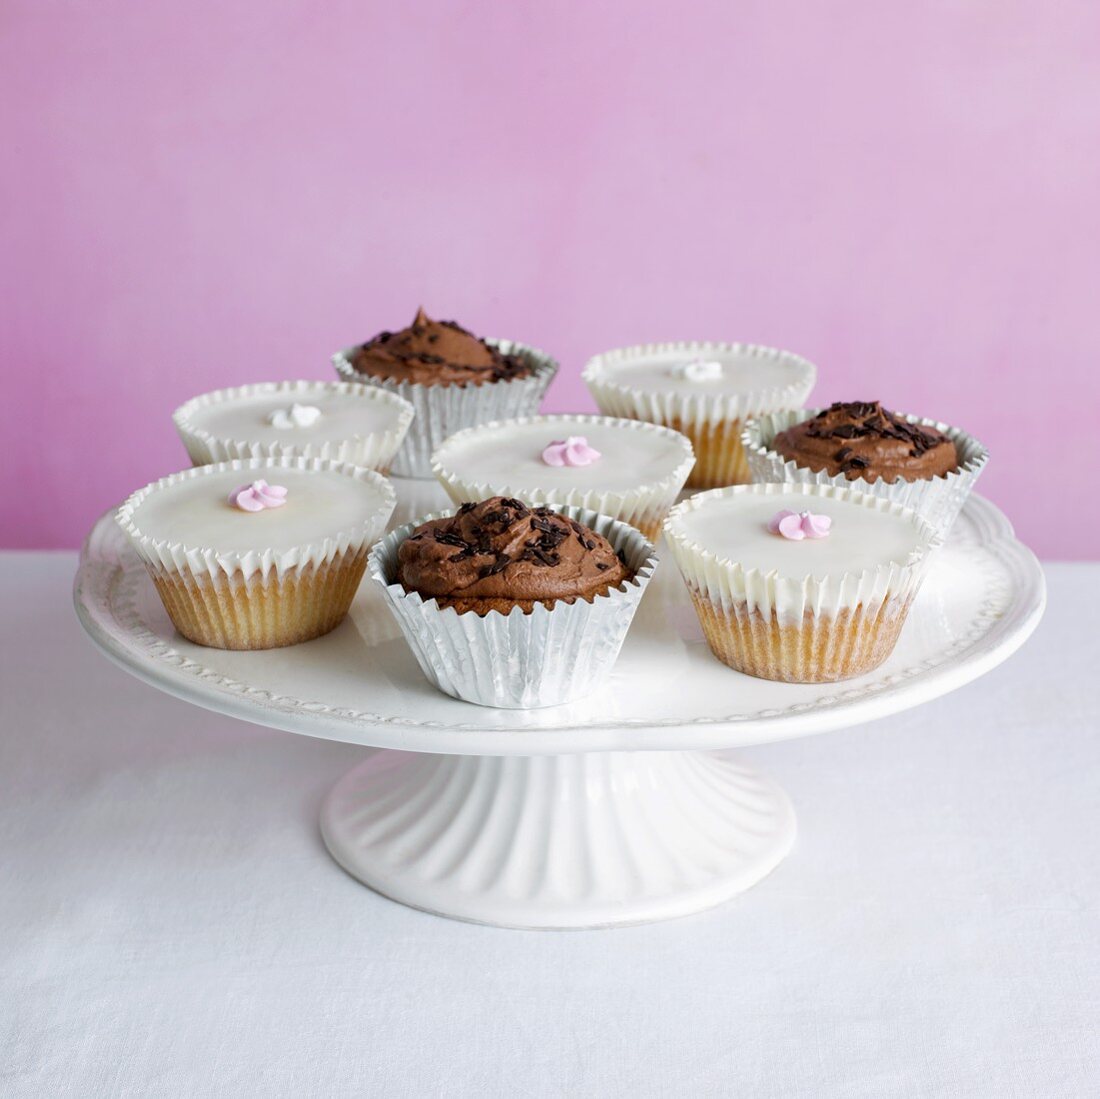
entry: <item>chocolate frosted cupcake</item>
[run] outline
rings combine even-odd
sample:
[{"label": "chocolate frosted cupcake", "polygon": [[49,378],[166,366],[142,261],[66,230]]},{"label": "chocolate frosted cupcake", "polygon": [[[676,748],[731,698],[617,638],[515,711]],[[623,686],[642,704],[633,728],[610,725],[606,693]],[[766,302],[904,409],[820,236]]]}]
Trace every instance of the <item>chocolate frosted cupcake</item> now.
[{"label": "chocolate frosted cupcake", "polygon": [[371,553],[368,565],[372,578],[384,588],[388,602],[425,675],[441,690],[464,700],[495,707],[527,708],[560,704],[588,694],[609,673],[657,560],[652,546],[638,531],[624,523],[580,508],[533,508],[512,498],[495,497],[482,502],[464,504],[455,515],[434,516],[391,532]]},{"label": "chocolate frosted cupcake", "polygon": [[809,419],[793,425],[775,436],[772,447],[784,458],[815,472],[824,471],[831,476],[843,475],[848,479],[881,479],[891,484],[900,479],[907,481],[943,476],[958,470],[958,456],[955,443],[936,427],[910,421],[892,412],[884,410],[879,402],[838,402]]},{"label": "chocolate frosted cupcake", "polygon": [[571,603],[578,599],[591,600],[630,578],[629,571],[606,538],[546,507],[531,508],[516,499],[496,497],[484,502],[463,504],[455,515],[424,523],[400,545],[397,578],[405,589],[436,600],[440,606],[483,615],[495,610],[507,615],[516,605],[529,614],[537,602],[550,609],[559,599]]},{"label": "chocolate frosted cupcake", "polygon": [[755,482],[788,482],[849,487],[912,508],[943,535],[949,530],[989,456],[980,441],[946,424],[884,410],[879,402],[838,402],[823,410],[777,413],[753,419],[742,436]]},{"label": "chocolate frosted cupcake", "polygon": [[358,373],[382,380],[414,382],[423,385],[479,385],[531,376],[533,366],[519,355],[503,352],[497,347],[477,337],[453,321],[434,321],[420,308],[411,326],[398,332],[384,331],[352,352],[350,363]]},{"label": "chocolate frosted cupcake", "polygon": [[335,355],[332,362],[344,380],[368,383],[394,392],[412,403],[417,412],[411,430],[393,464],[393,471],[402,476],[430,477],[432,451],[448,436],[460,430],[496,419],[534,413],[557,368],[557,362],[539,351],[511,341],[480,339],[453,321],[434,321],[420,308],[411,326],[396,332],[384,331],[361,345]]}]

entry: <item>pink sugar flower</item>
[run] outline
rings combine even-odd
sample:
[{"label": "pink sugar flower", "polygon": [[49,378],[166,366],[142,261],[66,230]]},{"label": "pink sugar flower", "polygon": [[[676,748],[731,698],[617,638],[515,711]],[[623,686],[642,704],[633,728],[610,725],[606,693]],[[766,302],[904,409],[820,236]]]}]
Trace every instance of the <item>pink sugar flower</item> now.
[{"label": "pink sugar flower", "polygon": [[816,539],[828,537],[831,529],[831,518],[824,515],[815,515],[808,511],[798,513],[785,509],[776,513],[768,523],[768,531],[791,540]]}]

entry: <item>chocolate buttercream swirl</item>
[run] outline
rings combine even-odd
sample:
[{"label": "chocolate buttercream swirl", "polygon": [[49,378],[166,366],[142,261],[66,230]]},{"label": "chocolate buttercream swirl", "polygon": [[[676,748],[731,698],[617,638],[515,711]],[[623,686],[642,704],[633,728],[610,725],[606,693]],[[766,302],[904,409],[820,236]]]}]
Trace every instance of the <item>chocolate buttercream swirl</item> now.
[{"label": "chocolate buttercream swirl", "polygon": [[533,367],[518,355],[503,354],[453,321],[434,321],[420,308],[411,326],[397,332],[383,331],[353,351],[350,357],[351,364],[360,373],[386,380],[412,382],[425,385],[475,385],[526,377],[533,373]]},{"label": "chocolate buttercream swirl", "polygon": [[544,507],[530,507],[519,500],[497,496],[478,503],[464,503],[453,517],[432,520],[418,527],[399,547],[397,579],[405,588],[447,606],[484,613],[496,609],[506,613],[516,604],[529,611],[536,601],[549,605],[557,600],[591,599],[630,578],[631,572],[606,539],[579,523]]},{"label": "chocolate buttercream swirl", "polygon": [[882,480],[892,484],[900,478],[907,481],[929,479],[958,469],[958,457],[954,443],[940,431],[932,427],[910,423],[895,413],[883,409],[879,402],[837,402],[813,417],[776,435],[772,446],[783,458],[815,472],[825,471],[831,476],[843,475],[848,479]]}]

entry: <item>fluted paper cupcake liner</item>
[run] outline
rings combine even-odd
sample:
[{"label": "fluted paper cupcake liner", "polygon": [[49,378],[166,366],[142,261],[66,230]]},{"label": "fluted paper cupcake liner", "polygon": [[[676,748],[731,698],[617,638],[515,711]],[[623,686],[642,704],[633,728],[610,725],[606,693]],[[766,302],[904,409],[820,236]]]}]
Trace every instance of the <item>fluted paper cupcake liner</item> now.
[{"label": "fluted paper cupcake liner", "polygon": [[786,459],[773,448],[774,439],[779,433],[818,414],[822,409],[807,408],[796,411],[773,412],[754,418],[744,428],[742,439],[753,481],[759,483],[788,483],[800,485],[829,485],[861,492],[912,509],[938,532],[946,537],[988,460],[988,451],[977,439],[967,433],[939,421],[908,415],[902,417],[912,424],[934,428],[944,433],[956,446],[960,465],[956,471],[928,479],[908,481],[900,479],[891,484],[882,479],[868,480],[861,477],[849,480],[843,474],[831,475],[826,471],[817,472]]},{"label": "fluted paper cupcake liner", "polygon": [[591,600],[557,601],[549,608],[538,602],[526,615],[517,605],[507,615],[494,610],[482,616],[472,612],[461,613],[406,590],[396,580],[399,546],[417,526],[447,513],[426,516],[389,533],[370,553],[367,564],[371,578],[383,588],[388,603],[425,676],[443,693],[488,707],[525,709],[559,705],[590,694],[608,676],[658,560],[653,547],[634,527],[583,508],[562,507],[559,512],[603,535],[623,556],[635,575],[621,586]]},{"label": "fluted paper cupcake liner", "polygon": [[806,616],[802,624],[785,626],[756,612],[749,612],[744,604],[736,604],[723,611],[692,589],[692,599],[711,650],[722,661],[734,669],[758,678],[791,683],[826,683],[849,679],[869,672],[883,662],[893,650],[910,607],[908,602],[887,600],[869,614],[859,607],[853,612],[843,611],[838,618]]},{"label": "fluted paper cupcake liner", "polygon": [[[173,421],[193,463],[201,465],[241,459],[295,457],[343,462],[386,473],[409,429],[414,413],[412,405],[397,395],[382,389],[341,382],[299,381],[251,384],[209,392],[189,400],[173,412]],[[377,401],[393,407],[396,417],[393,427],[382,431],[350,435],[345,439],[324,441],[302,441],[289,431],[287,440],[261,441],[218,436],[196,425],[194,418],[201,411],[221,403],[257,396],[284,395],[291,402],[315,395],[343,394],[350,400]]]},{"label": "fluted paper cupcake liner", "polygon": [[277,648],[310,640],[331,631],[344,619],[364,573],[366,550],[347,551],[318,566],[311,564],[286,570],[282,575],[254,573],[246,579],[237,574],[209,573],[200,575],[161,569],[149,569],[155,586],[176,630],[191,641],[209,647],[238,650],[255,650]]},{"label": "fluted paper cupcake liner", "polygon": [[[623,521],[638,529],[652,542],[657,540],[664,517],[682,489],[695,461],[695,456],[690,441],[683,435],[662,426],[631,419],[619,419],[587,415],[549,415],[498,421],[465,430],[450,437],[432,456],[432,471],[455,503],[477,502],[496,495],[519,498],[527,504],[582,508]],[[462,478],[450,464],[450,454],[473,434],[512,426],[545,422],[548,429],[582,429],[588,424],[609,423],[637,433],[640,439],[655,434],[675,441],[682,449],[682,458],[669,474],[653,482],[640,482],[628,489],[615,491],[591,487],[552,486],[544,488],[519,487],[510,482],[506,456],[502,456],[500,474],[488,482]]]},{"label": "fluted paper cupcake liner", "polygon": [[409,402],[415,410],[414,422],[391,467],[395,475],[417,478],[432,478],[431,455],[448,436],[458,431],[492,421],[535,413],[558,368],[557,362],[542,352],[513,340],[485,340],[504,354],[516,355],[530,363],[533,372],[526,377],[473,384],[430,385],[378,378],[356,371],[351,361],[355,347],[338,353],[331,359],[338,373],[345,381],[377,387],[396,394]]},{"label": "fluted paper cupcake liner", "polygon": [[[864,674],[885,660],[893,649],[910,606],[924,578],[934,549],[942,542],[937,532],[912,511],[892,502],[846,488],[773,483],[722,488],[695,495],[672,509],[664,527],[673,557],[685,581],[713,654],[733,668],[762,678],[792,682],[828,682]],[[774,496],[778,511],[788,496],[807,494],[828,499],[846,500],[880,512],[908,517],[918,531],[918,546],[908,559],[858,571],[843,571],[822,576],[782,577],[774,570],[747,568],[737,561],[710,551],[678,530],[678,519],[712,500],[742,494]]]},{"label": "fluted paper cupcake liner", "polygon": [[[805,358],[783,350],[751,344],[694,341],[683,341],[634,346],[604,353],[589,360],[582,376],[602,413],[661,424],[687,435],[694,446],[697,462],[687,481],[689,487],[704,488],[745,482],[750,478],[739,434],[746,419],[765,411],[798,408],[805,402],[816,380],[816,367]],[[748,390],[742,393],[718,393],[689,388],[660,391],[630,384],[615,375],[615,367],[670,354],[691,358],[719,357],[731,354],[748,355],[770,364],[798,366],[803,376],[795,383]]]}]

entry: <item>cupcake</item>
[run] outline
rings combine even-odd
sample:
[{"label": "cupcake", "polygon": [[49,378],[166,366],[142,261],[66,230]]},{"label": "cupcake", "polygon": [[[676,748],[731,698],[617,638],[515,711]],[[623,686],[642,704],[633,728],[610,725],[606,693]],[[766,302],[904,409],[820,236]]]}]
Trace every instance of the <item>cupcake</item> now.
[{"label": "cupcake", "polygon": [[939,422],[885,411],[879,402],[839,402],[824,410],[812,409],[765,414],[746,425],[743,441],[754,480],[759,481],[846,486],[913,509],[940,533],[946,536],[989,457],[984,445],[963,431]]},{"label": "cupcake", "polygon": [[337,372],[347,381],[366,383],[394,392],[409,401],[417,411],[413,426],[393,463],[393,471],[401,476],[430,478],[432,453],[448,436],[460,430],[497,419],[534,413],[557,369],[557,363],[542,352],[508,340],[482,340],[452,321],[433,321],[420,308],[411,326],[398,332],[383,332],[363,344],[333,356]]},{"label": "cupcake", "polygon": [[690,441],[676,431],[640,421],[581,415],[552,415],[501,421],[465,430],[450,437],[433,455],[432,471],[456,503],[474,502],[496,495],[519,498],[531,504],[583,507],[625,522],[639,529],[651,542],[658,538],[662,521],[684,484],[695,459]]},{"label": "cupcake", "polygon": [[689,487],[702,488],[749,482],[750,476],[740,438],[744,420],[765,412],[800,408],[814,385],[817,369],[806,360],[788,352],[747,344],[685,342],[646,345],[608,352],[590,360],[582,376],[603,414],[659,423],[683,433],[692,441],[697,462],[687,482]]},{"label": "cupcake", "polygon": [[299,643],[329,632],[344,618],[364,572],[368,548],[382,532],[396,502],[392,487],[378,473],[343,463],[317,459],[283,458],[221,462],[165,477],[132,494],[115,517],[147,569],[176,629],[191,642],[220,649],[269,649]]},{"label": "cupcake", "polygon": [[531,507],[518,500],[499,496],[477,503],[466,503],[453,515],[434,516],[391,532],[370,554],[369,566],[425,675],[441,691],[470,702],[492,707],[527,708],[556,705],[587,695],[608,676],[657,561],[652,545],[632,526],[585,509]]},{"label": "cupcake", "polygon": [[199,465],[238,459],[281,457],[322,458],[386,472],[413,419],[413,407],[399,396],[377,388],[348,383],[305,381],[289,381],[248,385],[214,391],[191,399],[175,411],[172,418],[193,463]]},{"label": "cupcake", "polygon": [[832,682],[866,674],[890,656],[939,538],[911,509],[863,493],[829,486],[759,484],[714,490],[693,496],[673,509],[664,526],[673,555],[684,578],[710,648],[717,658],[736,670],[765,679],[796,683]]}]

